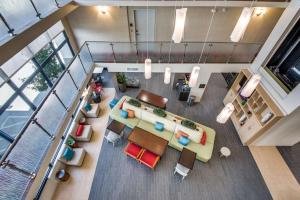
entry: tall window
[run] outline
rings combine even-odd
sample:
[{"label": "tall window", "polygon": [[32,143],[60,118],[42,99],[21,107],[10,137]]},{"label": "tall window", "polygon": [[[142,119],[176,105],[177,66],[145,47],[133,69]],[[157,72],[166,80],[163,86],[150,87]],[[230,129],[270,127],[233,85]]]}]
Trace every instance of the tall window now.
[{"label": "tall window", "polygon": [[25,123],[30,119],[31,115],[36,109],[48,93],[50,89],[73,58],[74,54],[65,32],[61,32],[49,43],[42,48],[39,52],[35,54],[33,58],[20,67],[12,66],[15,71],[9,71],[12,73],[6,73],[6,70],[0,68],[0,146],[0,158],[1,158],[9,146],[14,140],[23,128]]}]

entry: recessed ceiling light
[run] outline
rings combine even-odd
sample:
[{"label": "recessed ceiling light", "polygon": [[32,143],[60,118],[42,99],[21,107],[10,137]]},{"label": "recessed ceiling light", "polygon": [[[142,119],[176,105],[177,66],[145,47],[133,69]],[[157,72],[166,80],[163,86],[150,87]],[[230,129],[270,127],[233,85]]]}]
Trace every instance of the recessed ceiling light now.
[{"label": "recessed ceiling light", "polygon": [[109,9],[109,7],[107,6],[97,6],[98,12],[102,14],[107,14]]}]

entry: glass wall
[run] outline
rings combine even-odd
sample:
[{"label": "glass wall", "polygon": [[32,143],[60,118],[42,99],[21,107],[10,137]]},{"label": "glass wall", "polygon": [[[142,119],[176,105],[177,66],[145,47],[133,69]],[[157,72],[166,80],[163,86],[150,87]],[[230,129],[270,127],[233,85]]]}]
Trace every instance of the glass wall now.
[{"label": "glass wall", "polygon": [[[53,85],[60,76],[74,55],[65,33],[61,32],[49,43],[38,52],[31,59],[21,66],[17,68],[14,64],[11,69],[7,64],[0,75],[2,80],[7,80],[1,84],[0,89],[1,96],[0,97],[0,131],[1,129],[0,140],[5,145],[1,145],[0,158],[8,146],[6,142],[12,142],[12,140],[8,141],[7,140],[4,135],[11,137],[11,140],[15,138],[28,120],[33,112],[45,97]],[[68,63],[62,60],[63,56],[59,55],[64,55],[68,58]],[[62,51],[67,53],[65,54],[61,54]],[[5,71],[9,71],[11,73],[6,73]]]}]

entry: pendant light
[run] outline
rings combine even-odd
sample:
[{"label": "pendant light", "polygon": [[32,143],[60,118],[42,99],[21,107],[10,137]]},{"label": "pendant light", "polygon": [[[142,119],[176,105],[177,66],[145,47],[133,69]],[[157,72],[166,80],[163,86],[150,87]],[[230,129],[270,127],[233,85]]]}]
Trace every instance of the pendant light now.
[{"label": "pendant light", "polygon": [[148,42],[149,44],[148,31],[148,20],[149,22],[148,17],[148,0],[147,0],[147,58],[145,60],[145,66],[144,73],[145,79],[150,79],[152,74],[152,71],[151,60],[148,55],[149,48],[148,46],[149,46]]},{"label": "pendant light", "polygon": [[185,22],[186,18],[187,8],[179,8],[181,9],[176,9],[176,14],[175,25],[173,34],[172,38],[175,44],[176,43],[180,43],[183,37],[184,31]]},{"label": "pendant light", "polygon": [[250,97],[252,93],[253,93],[257,86],[260,82],[261,78],[261,76],[257,74],[254,74],[246,84],[241,91],[240,95],[246,98]]},{"label": "pendant light", "polygon": [[194,66],[189,80],[189,87],[195,87],[197,83],[198,78],[200,71],[200,67],[198,66]]},{"label": "pendant light", "polygon": [[165,84],[169,84],[170,83],[171,75],[171,68],[170,67],[166,67],[165,70],[164,78],[164,82]]},{"label": "pendant light", "polygon": [[149,58],[145,59],[145,79],[151,79],[151,59],[147,59]]},{"label": "pendant light", "polygon": [[254,11],[254,7],[253,9],[252,5],[254,1],[255,0],[253,0],[251,6],[252,7],[247,7],[243,8],[242,12],[237,22],[233,31],[230,36],[231,41],[235,42],[239,42],[243,36],[251,19],[252,15]]},{"label": "pendant light", "polygon": [[228,103],[222,110],[218,116],[217,115],[216,121],[222,124],[226,123],[226,122],[229,118],[233,112],[234,111],[234,107],[232,103]]}]

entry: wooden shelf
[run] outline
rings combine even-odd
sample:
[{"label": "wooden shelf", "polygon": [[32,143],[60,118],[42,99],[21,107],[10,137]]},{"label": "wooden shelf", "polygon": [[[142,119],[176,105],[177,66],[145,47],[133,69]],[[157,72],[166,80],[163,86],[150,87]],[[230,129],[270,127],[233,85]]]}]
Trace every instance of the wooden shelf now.
[{"label": "wooden shelf", "polygon": [[[231,118],[243,144],[247,145],[251,144],[254,140],[260,136],[276,123],[283,115],[279,108],[272,99],[263,88],[260,84],[257,87],[251,96],[244,101],[240,95],[238,95],[239,91],[251,76],[251,73],[245,69],[240,72],[224,100],[224,104],[230,101],[233,102],[234,108],[235,108],[234,113]],[[267,121],[263,123],[262,120],[267,113],[272,113],[272,117],[270,117]],[[239,120],[244,114],[247,118],[242,126]],[[239,84],[244,83],[241,85]]]}]

